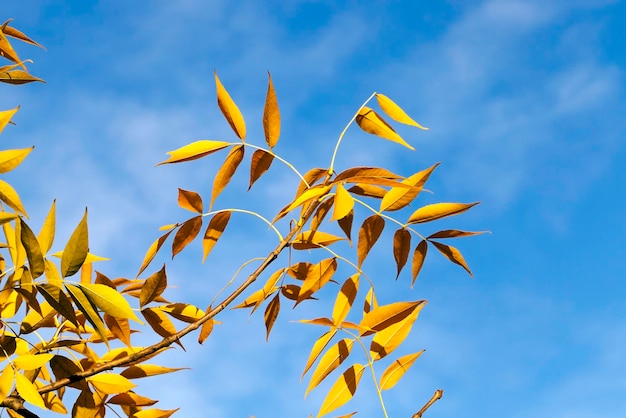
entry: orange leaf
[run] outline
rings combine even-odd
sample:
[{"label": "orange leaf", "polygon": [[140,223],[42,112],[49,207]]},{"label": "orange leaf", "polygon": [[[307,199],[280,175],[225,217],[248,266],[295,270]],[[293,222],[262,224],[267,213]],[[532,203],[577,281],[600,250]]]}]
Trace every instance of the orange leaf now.
[{"label": "orange leaf", "polygon": [[244,155],[244,145],[239,145],[234,147],[229,153],[225,161],[217,173],[214,179],[210,208],[212,206],[216,198],[223,190],[229,182],[243,159]]},{"label": "orange leaf", "polygon": [[334,243],[338,241],[344,240],[344,238],[339,237],[332,234],[320,231],[305,231],[294,238],[292,242],[292,248],[299,250],[318,248],[324,246],[329,246]]},{"label": "orange leaf", "polygon": [[172,259],[185,248],[189,243],[193,241],[198,234],[202,226],[202,216],[197,216],[184,222],[177,231],[172,244]]},{"label": "orange leaf", "polygon": [[231,213],[230,211],[223,211],[215,214],[211,219],[204,234],[203,243],[203,263],[206,259],[206,258],[214,247],[225,229],[230,219]]},{"label": "orange leaf", "polygon": [[356,117],[356,122],[362,130],[366,132],[400,144],[414,151],[414,148],[401,138],[385,120],[373,110],[367,107],[363,107]]},{"label": "orange leaf", "polygon": [[401,321],[408,316],[419,306],[427,302],[423,300],[411,302],[398,302],[386,305],[382,305],[372,310],[364,315],[362,320],[359,325],[363,330],[360,336],[366,336],[383,330]]},{"label": "orange leaf", "polygon": [[337,222],[340,227],[348,239],[350,243],[350,246],[352,246],[351,236],[352,226],[354,217],[354,213],[352,210],[348,215],[338,220]]},{"label": "orange leaf", "polygon": [[[145,308],[140,311],[150,326],[157,334],[164,338],[166,338],[176,334],[176,329],[171,321],[164,312],[156,308]],[[177,340],[178,344],[182,346]]]},{"label": "orange leaf", "polygon": [[334,199],[329,198],[321,202],[317,208],[311,220],[311,224],[310,229],[312,231],[317,231],[320,225],[330,210],[334,203]]},{"label": "orange leaf", "polygon": [[333,182],[335,183],[345,181],[354,182],[352,178],[359,177],[364,177],[372,179],[376,179],[397,180],[403,177],[383,168],[375,167],[369,167],[361,166],[359,167],[355,167],[349,168],[337,175]]},{"label": "orange leaf", "polygon": [[305,398],[309,392],[320,384],[327,376],[341,365],[349,355],[353,344],[355,340],[348,338],[344,338],[329,348],[321,358],[311,377],[311,379],[305,393]]},{"label": "orange leaf", "polygon": [[478,232],[466,231],[457,230],[451,229],[453,230],[445,230],[439,231],[428,236],[427,239],[437,238],[441,239],[448,238],[454,238],[471,236],[486,233],[486,231],[476,231]]},{"label": "orange leaf", "polygon": [[117,318],[111,315],[104,313],[104,322],[113,335],[129,347],[131,346],[130,337],[130,329],[129,320],[126,318]]},{"label": "orange leaf", "polygon": [[344,321],[348,314],[357,295],[360,275],[357,273],[347,279],[342,286],[338,294],[333,308],[332,319],[333,323],[337,326]]},{"label": "orange leaf", "polygon": [[366,197],[383,198],[387,192],[387,190],[379,186],[363,183],[358,183],[347,190],[354,194]]},{"label": "orange leaf", "polygon": [[370,345],[370,355],[373,361],[376,361],[390,354],[398,347],[402,344],[408,335],[424,304],[420,304],[417,308],[412,311],[406,318],[376,333],[373,338]]},{"label": "orange leaf", "polygon": [[463,258],[459,250],[454,247],[450,246],[434,241],[430,241],[444,256],[454,263],[462,267],[469,273],[472,278],[473,275],[467,264]]},{"label": "orange leaf", "polygon": [[162,268],[162,269],[152,275],[146,279],[145,284],[142,286],[140,294],[140,308],[147,304],[154,300],[163,293],[167,286],[167,281],[165,269],[165,263]]},{"label": "orange leaf", "polygon": [[201,158],[215,152],[225,148],[232,144],[228,143],[230,142],[209,140],[198,140],[168,153],[165,153],[171,156],[166,160],[157,164],[157,166],[165,164],[185,162]]},{"label": "orange leaf", "polygon": [[305,375],[312,365],[316,360],[321,352],[323,351],[326,346],[335,335],[337,331],[336,328],[328,331],[318,338],[314,344],[311,351],[301,378]]},{"label": "orange leaf", "polygon": [[186,209],[199,214],[203,214],[203,204],[201,196],[198,193],[178,188],[179,193],[178,196],[178,203],[181,208]]},{"label": "orange leaf", "polygon": [[357,390],[358,384],[365,368],[365,366],[360,364],[354,364],[341,375],[330,390],[323,403],[317,416],[318,418],[331,412],[348,402],[353,396]]},{"label": "orange leaf", "polygon": [[408,259],[408,256],[411,244],[411,235],[409,231],[403,228],[400,228],[395,232],[393,240],[393,251],[394,257],[397,267],[397,272],[396,279],[398,278],[401,271],[405,265]]},{"label": "orange leaf", "polygon": [[383,373],[380,380],[380,386],[381,390],[387,390],[392,388],[413,364],[417,358],[421,356],[424,352],[424,350],[412,354],[406,355],[396,360],[390,365],[387,368]]},{"label": "orange leaf", "polygon": [[279,293],[277,293],[273,299],[269,302],[266,308],[264,316],[264,321],[266,329],[266,341],[268,341],[271,330],[279,313],[280,309],[280,302]]},{"label": "orange leaf", "polygon": [[385,220],[380,216],[375,214],[365,219],[359,231],[357,248],[358,262],[358,266],[360,267],[373,246],[379,238],[385,226]]},{"label": "orange leaf", "polygon": [[378,306],[378,302],[374,292],[374,288],[372,287],[371,286],[365,298],[363,310],[364,315],[368,313],[373,309],[376,309]]},{"label": "orange leaf", "polygon": [[280,113],[275,92],[270,74],[268,71],[268,87],[264,109],[263,120],[263,124],[265,139],[269,147],[273,148],[278,141],[280,134]]},{"label": "orange leaf", "polygon": [[416,173],[402,181],[401,184],[412,187],[411,188],[401,187],[393,187],[386,193],[381,202],[379,211],[393,211],[401,209],[410,204],[422,190],[424,185],[433,171],[439,164],[438,163],[427,169]]},{"label": "orange leaf", "polygon": [[328,171],[327,169],[323,168],[314,168],[305,173],[303,177],[306,182],[301,181],[296,192],[296,197],[300,196],[306,189],[312,187],[315,183],[324,178]]},{"label": "orange leaf", "polygon": [[423,223],[450,216],[457,215],[466,211],[481,202],[475,202],[467,204],[457,203],[437,203],[424,206],[416,210],[409,218],[407,223],[411,224],[416,223]]},{"label": "orange leaf", "polygon": [[214,328],[215,320],[212,318],[203,323],[203,324],[200,331],[198,339],[198,343],[201,344],[208,338]]},{"label": "orange leaf", "polygon": [[248,190],[250,190],[252,186],[270,167],[273,161],[274,157],[273,155],[263,150],[259,149],[254,152],[251,160],[250,181],[249,185]]},{"label": "orange leaf", "polygon": [[390,117],[394,120],[400,123],[413,126],[425,130],[429,130],[429,128],[424,127],[416,122],[405,113],[403,109],[399,107],[396,103],[386,96],[382,94],[376,94],[377,101],[382,110]]},{"label": "orange leaf", "polygon": [[334,199],[334,210],[333,215],[331,220],[336,220],[341,219],[348,215],[352,211],[355,202],[353,197],[350,194],[345,188],[342,183],[338,183],[336,187],[336,193]]},{"label": "orange leaf", "polygon": [[310,324],[322,326],[334,327],[334,323],[331,319],[324,317],[320,317],[322,318],[307,319],[299,320],[299,322],[307,324]]},{"label": "orange leaf", "polygon": [[244,119],[240,111],[220,81],[216,71],[214,71],[216,85],[218,106],[232,129],[239,138],[243,141],[246,135],[246,128]]},{"label": "orange leaf", "polygon": [[156,255],[166,240],[173,231],[172,229],[166,233],[153,242],[147,251],[141,266],[137,275],[138,276],[145,270]]},{"label": "orange leaf", "polygon": [[337,262],[336,258],[330,258],[321,261],[313,266],[303,283],[298,296],[297,304],[308,298],[324,286],[333,276],[337,268]]},{"label": "orange leaf", "polygon": [[413,286],[423,265],[427,252],[428,246],[426,240],[422,240],[416,247],[413,254],[412,265],[412,279],[411,286]]}]

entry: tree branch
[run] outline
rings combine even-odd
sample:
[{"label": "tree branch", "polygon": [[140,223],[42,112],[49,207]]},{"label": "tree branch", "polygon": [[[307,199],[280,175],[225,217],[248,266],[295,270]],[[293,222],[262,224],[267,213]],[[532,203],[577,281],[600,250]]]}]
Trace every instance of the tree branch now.
[{"label": "tree branch", "polygon": [[10,409],[14,411],[23,417],[28,418],[39,418],[37,415],[24,408],[24,400],[20,397],[14,394],[9,396],[0,402],[0,407]]},{"label": "tree branch", "polygon": [[425,411],[429,409],[437,400],[441,399],[443,394],[443,390],[441,389],[437,389],[431,398],[419,411],[412,415],[412,418],[421,418]]}]

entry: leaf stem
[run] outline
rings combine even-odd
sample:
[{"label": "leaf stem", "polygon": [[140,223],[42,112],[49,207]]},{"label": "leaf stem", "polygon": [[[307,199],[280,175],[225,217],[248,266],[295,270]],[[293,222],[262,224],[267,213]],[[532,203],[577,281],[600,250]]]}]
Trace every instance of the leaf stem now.
[{"label": "leaf stem", "polygon": [[263,216],[256,212],[243,209],[233,208],[229,208],[227,209],[223,209],[206,213],[201,216],[208,216],[222,212],[235,212],[249,214],[254,216],[260,219],[266,223],[276,234],[280,242],[284,240],[283,236],[273,224]]}]

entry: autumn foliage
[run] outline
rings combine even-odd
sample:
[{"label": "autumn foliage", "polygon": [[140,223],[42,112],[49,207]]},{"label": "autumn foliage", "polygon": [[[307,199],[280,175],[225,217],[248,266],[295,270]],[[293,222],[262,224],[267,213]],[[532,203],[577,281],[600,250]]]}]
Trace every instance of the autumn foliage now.
[{"label": "autumn foliage", "polygon": [[[419,225],[463,213],[478,203],[438,203],[412,208],[438,164],[404,177],[381,167],[353,167],[336,173],[334,164],[348,128],[354,123],[365,132],[413,149],[391,126],[388,120],[425,130],[388,97],[376,92],[359,108],[337,140],[329,165],[301,172],[275,152],[280,140],[281,122],[277,96],[270,76],[262,121],[265,145],[247,142],[245,119],[215,72],[217,105],[239,141],[198,140],[167,153],[169,157],[158,165],[178,164],[207,157],[221,162],[209,195],[179,188],[177,204],[191,214],[164,227],[137,264],[139,268],[126,278],[111,279],[93,269],[93,263],[104,259],[89,251],[88,212],[83,216],[66,243],[55,243],[56,207],[53,201],[40,229],[34,228],[16,190],[0,179],[0,221],[5,241],[1,245],[0,338],[0,404],[10,416],[35,416],[35,407],[77,417],[100,417],[111,411],[133,418],[168,417],[176,411],[155,408],[156,401],[141,395],[134,379],[178,371],[158,364],[159,353],[194,332],[199,343],[208,339],[220,313],[227,308],[262,310],[267,339],[284,305],[320,304],[327,294],[319,290],[332,287],[332,310],[324,317],[304,319],[300,322],[320,328],[320,337],[313,341],[302,375],[306,380],[305,396],[328,378],[334,381],[316,415],[324,417],[350,401],[369,369],[383,415],[387,416],[382,392],[393,388],[425,350],[396,357],[396,349],[405,341],[426,300],[378,302],[375,286],[407,285],[369,277],[362,267],[373,249],[391,248],[395,265],[389,266],[390,276],[398,278],[405,269],[413,286],[430,248],[472,274],[461,253],[448,240],[480,233],[447,228],[425,236],[418,231]],[[254,216],[275,232],[276,242],[267,242],[261,259],[241,262],[254,270],[233,280],[221,297],[203,308],[183,302],[171,302],[165,298],[168,282],[165,266],[155,268],[152,263],[159,252],[169,252],[173,258],[193,243],[200,243],[203,250],[202,262],[211,263],[210,254],[228,228],[240,216]],[[283,164],[301,180],[291,199],[275,214],[262,214],[245,208],[245,194],[240,209],[220,209],[219,197],[237,171],[249,166],[249,189],[276,164]],[[43,80],[31,75],[11,45],[10,39],[40,46],[7,22],[0,27],[0,54],[10,62],[0,69],[0,82],[19,84]],[[2,174],[17,168],[33,147],[0,151],[0,170]],[[153,336],[153,345],[139,348],[132,343],[134,330]],[[0,131],[6,129],[18,108],[0,112]],[[377,244],[385,229],[393,231],[392,243]],[[441,394],[441,390],[414,415],[419,417]],[[383,358],[388,360],[384,369],[378,365]],[[367,107],[376,103],[380,111]],[[350,271],[346,278],[340,271]]]}]

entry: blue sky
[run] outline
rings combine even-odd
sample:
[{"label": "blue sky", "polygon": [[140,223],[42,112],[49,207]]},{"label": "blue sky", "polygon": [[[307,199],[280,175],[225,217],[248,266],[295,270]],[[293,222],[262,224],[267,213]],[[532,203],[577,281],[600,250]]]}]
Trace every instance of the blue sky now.
[{"label": "blue sky", "polygon": [[[185,165],[153,168],[169,151],[197,139],[235,140],[215,104],[214,68],[248,120],[249,141],[263,144],[261,117],[268,69],[272,74],[284,123],[277,151],[303,170],[327,164],[336,138],[359,105],[374,91],[385,93],[431,131],[398,130],[417,150],[413,152],[351,129],[342,148],[342,165],[382,165],[406,175],[442,161],[429,183],[433,201],[483,201],[468,213],[440,225],[493,233],[456,242],[476,276],[474,280],[433,252],[412,291],[406,274],[394,283],[392,259],[382,240],[377,256],[366,267],[384,283],[378,286],[382,303],[398,299],[428,299],[403,353],[428,350],[386,399],[392,417],[409,417],[440,387],[445,395],[428,413],[427,417],[617,417],[626,412],[626,305],[624,301],[626,180],[624,69],[626,65],[625,3],[617,1],[475,1],[469,2],[345,1],[240,2],[181,0],[175,2],[13,1],[3,3],[4,16],[48,49],[19,48],[20,56],[33,58],[32,72],[48,81],[46,85],[3,86],[2,109],[23,106],[2,138],[6,147],[35,145],[36,150],[9,180],[19,190],[34,225],[40,225],[52,199],[57,198],[59,213],[58,247],[64,242],[88,205],[92,251],[113,259],[98,268],[111,277],[133,276],[160,225],[187,219],[176,205],[176,186],[199,191],[209,200],[212,174],[222,157]],[[323,389],[302,400],[306,385],[298,382],[311,343],[322,331],[288,321],[314,315],[329,308],[310,305],[282,315],[266,345],[261,312],[251,318],[243,311],[230,312],[203,347],[190,338],[186,353],[172,349],[160,362],[194,369],[140,383],[139,393],[158,398],[162,409],[181,407],[181,417],[307,416],[318,409]],[[271,234],[249,219],[240,218],[239,228],[229,229],[216,256],[200,266],[198,247],[169,266],[171,297],[204,306],[239,265],[233,254],[266,255]],[[244,204],[269,214],[284,205],[292,195],[296,179],[280,169],[257,184]],[[358,417],[381,417],[365,376],[355,404],[340,411],[360,410]],[[216,204],[228,207],[242,203],[237,191],[248,187],[243,171]]]}]

